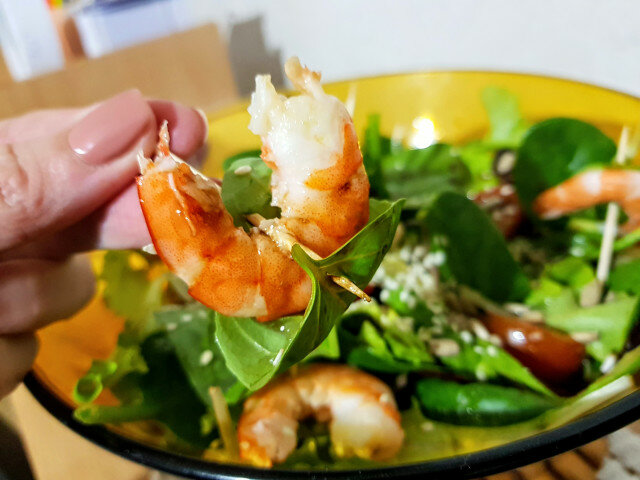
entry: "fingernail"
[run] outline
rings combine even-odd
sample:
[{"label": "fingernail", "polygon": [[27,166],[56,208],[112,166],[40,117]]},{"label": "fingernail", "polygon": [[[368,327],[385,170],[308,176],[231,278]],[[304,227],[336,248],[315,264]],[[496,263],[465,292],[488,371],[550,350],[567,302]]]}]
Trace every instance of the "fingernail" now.
[{"label": "fingernail", "polygon": [[204,125],[203,142],[204,143],[208,139],[209,129],[209,122],[208,118],[206,114],[203,110],[199,108],[195,108],[194,110],[199,114],[202,120]]},{"label": "fingernail", "polygon": [[136,140],[148,125],[153,124],[154,118],[151,110],[139,91],[131,90],[118,95],[100,104],[87,114],[69,133],[68,140],[70,146],[83,162],[92,165],[98,165],[109,161],[122,152]]}]

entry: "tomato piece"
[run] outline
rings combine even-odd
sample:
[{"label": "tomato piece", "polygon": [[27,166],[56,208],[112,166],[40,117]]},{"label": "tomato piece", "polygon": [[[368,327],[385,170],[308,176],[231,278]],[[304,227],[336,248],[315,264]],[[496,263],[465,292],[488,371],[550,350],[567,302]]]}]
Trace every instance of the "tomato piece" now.
[{"label": "tomato piece", "polygon": [[523,212],[514,188],[511,184],[502,184],[502,185],[480,192],[472,199],[478,206],[487,212],[494,222],[497,227],[503,234],[507,238],[513,236],[524,218]]},{"label": "tomato piece", "polygon": [[574,340],[567,334],[542,326],[521,320],[515,317],[509,317],[488,313],[484,319],[487,329],[501,339],[505,349],[525,366],[529,368],[533,374],[541,380],[556,384],[566,380],[580,370],[585,356],[585,346]]}]

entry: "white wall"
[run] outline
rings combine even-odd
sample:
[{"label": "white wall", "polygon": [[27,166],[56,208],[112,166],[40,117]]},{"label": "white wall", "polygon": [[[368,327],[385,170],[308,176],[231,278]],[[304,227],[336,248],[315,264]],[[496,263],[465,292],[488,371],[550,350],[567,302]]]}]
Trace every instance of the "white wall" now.
[{"label": "white wall", "polygon": [[[230,1],[208,0],[188,0],[199,21],[215,21],[231,41],[232,55],[239,79],[278,64],[291,55],[297,55],[309,66],[322,70],[325,79],[329,80],[391,72],[436,69],[479,69],[533,72],[587,81],[640,95],[640,1],[634,0],[322,0],[316,1],[290,0],[238,0]],[[257,42],[261,23],[266,49]]]}]

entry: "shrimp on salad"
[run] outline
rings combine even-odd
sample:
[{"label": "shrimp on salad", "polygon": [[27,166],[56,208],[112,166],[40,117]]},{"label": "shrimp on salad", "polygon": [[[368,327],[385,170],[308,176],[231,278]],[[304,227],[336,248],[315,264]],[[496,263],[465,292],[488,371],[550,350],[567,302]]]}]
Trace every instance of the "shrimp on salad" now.
[{"label": "shrimp on salad", "polygon": [[334,449],[339,456],[347,457],[354,456],[375,460],[386,460],[396,455],[402,445],[404,437],[400,416],[391,389],[378,378],[344,365],[317,364],[300,369],[297,374],[283,377],[253,395],[245,401],[244,410],[238,424],[238,438],[241,457],[257,465],[267,467],[283,462],[297,446],[297,432],[299,421],[312,416],[319,422],[329,422],[330,437]]},{"label": "shrimp on salad", "polygon": [[282,218],[264,221],[248,233],[234,226],[233,218],[224,208],[218,184],[202,175],[169,152],[167,128],[162,130],[155,159],[140,158],[141,174],[137,180],[140,203],[156,251],[167,266],[188,284],[190,295],[207,306],[227,316],[256,317],[263,322],[305,310],[311,295],[311,281],[288,251],[263,232],[278,231],[289,235],[321,256],[326,256],[342,245],[366,224],[369,214],[368,200],[369,186],[352,121],[344,106],[335,97],[325,94],[320,84],[320,75],[301,66],[296,57],[286,63],[286,73],[303,94],[288,99],[276,93],[268,75],[258,75],[249,111],[252,116],[249,128],[263,139],[262,159],[273,170],[272,183],[273,204],[281,208]]},{"label": "shrimp on salad", "polygon": [[591,170],[575,175],[562,183],[543,192],[535,200],[533,206],[534,212],[544,219],[551,219],[599,204],[613,202],[618,203],[628,217],[627,223],[621,227],[626,233],[640,227],[640,170],[610,169]]}]

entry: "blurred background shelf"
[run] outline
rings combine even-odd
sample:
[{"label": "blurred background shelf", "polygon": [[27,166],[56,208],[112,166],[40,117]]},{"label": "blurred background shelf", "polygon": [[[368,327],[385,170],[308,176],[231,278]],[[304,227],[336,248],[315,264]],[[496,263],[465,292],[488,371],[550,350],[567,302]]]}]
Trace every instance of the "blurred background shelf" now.
[{"label": "blurred background shelf", "polygon": [[0,69],[0,118],[17,115],[33,109],[78,106],[94,102],[126,89],[139,88],[146,96],[173,100],[209,110],[218,108],[236,100],[237,92],[226,49],[214,25],[208,24],[198,28],[148,42],[93,59],[80,59],[68,64],[65,69],[21,82],[13,82],[3,63]]}]

